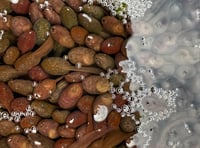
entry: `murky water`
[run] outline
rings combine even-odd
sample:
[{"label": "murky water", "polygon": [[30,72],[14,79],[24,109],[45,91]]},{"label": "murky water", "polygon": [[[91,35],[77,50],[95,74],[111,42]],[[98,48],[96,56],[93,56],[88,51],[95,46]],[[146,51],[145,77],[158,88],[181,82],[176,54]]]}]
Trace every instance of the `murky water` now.
[{"label": "murky water", "polygon": [[[200,0],[152,0],[153,4],[151,8],[148,10],[143,18],[137,21],[133,21],[134,36],[129,39],[128,47],[127,45],[129,59],[135,61],[137,67],[147,67],[152,68],[155,76],[155,79],[149,79],[145,77],[146,82],[148,87],[154,86],[168,90],[174,90],[178,87],[178,95],[176,98],[176,112],[172,113],[169,117],[163,120],[149,122],[148,126],[143,125],[142,130],[146,130],[147,136],[143,135],[137,134],[138,141],[134,142],[140,147],[144,147],[148,145],[149,148],[200,148],[200,143],[199,139],[200,135]],[[159,108],[161,103],[157,103],[152,107]],[[159,102],[159,99],[156,99],[155,102]],[[148,97],[147,100],[152,101]],[[150,134],[148,130],[152,131]]]}]

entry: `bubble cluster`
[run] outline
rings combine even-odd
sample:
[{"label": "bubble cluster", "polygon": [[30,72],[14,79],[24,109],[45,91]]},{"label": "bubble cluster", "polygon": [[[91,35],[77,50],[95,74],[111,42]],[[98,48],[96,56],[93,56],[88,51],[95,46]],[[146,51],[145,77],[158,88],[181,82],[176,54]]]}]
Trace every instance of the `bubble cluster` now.
[{"label": "bubble cluster", "polygon": [[[147,9],[151,8],[152,4],[152,1],[150,0],[120,0],[122,1],[116,0],[97,0],[98,3],[105,7],[109,9],[112,15],[116,16],[122,19],[123,23],[126,23],[128,18],[130,18],[130,16],[135,19],[137,19],[143,17]],[[83,2],[86,2],[90,4],[93,4],[93,0],[83,0]]]},{"label": "bubble cluster", "polygon": [[[155,127],[157,126],[159,122],[169,118],[172,114],[176,112],[176,99],[178,95],[178,89],[171,90],[167,88],[160,88],[154,85],[155,81],[155,77],[152,68],[143,67],[138,67],[135,62],[129,59],[130,60],[125,60],[120,62],[119,64],[122,68],[121,72],[125,74],[125,76],[123,80],[119,82],[117,86],[112,83],[112,76],[118,72],[114,70],[109,69],[107,73],[101,73],[100,75],[110,80],[111,81],[110,86],[110,92],[115,100],[117,95],[121,95],[123,99],[127,102],[121,106],[114,104],[112,106],[116,111],[120,113],[122,117],[126,116],[131,117],[138,127],[138,133],[130,137],[132,143],[127,143],[127,147],[133,147],[133,145],[142,146],[144,147],[149,145],[150,140],[151,142],[153,132]],[[129,89],[132,91],[127,91],[123,86],[129,82]],[[136,117],[136,112],[139,112],[140,118]],[[147,79],[148,77],[148,81],[146,81]]]},{"label": "bubble cluster", "polygon": [[0,114],[0,121],[3,120],[8,120],[13,121],[17,123],[20,122],[20,121],[22,117],[26,117],[31,116],[32,118],[35,114],[35,113],[32,109],[30,105],[26,108],[26,111],[25,112],[13,111],[9,114],[7,111],[1,111]]},{"label": "bubble cluster", "polygon": [[[131,85],[135,85],[139,86],[135,89],[134,89],[130,87],[131,91],[132,91],[131,94],[122,91],[122,93],[124,97],[127,101],[127,105],[124,105],[120,108],[116,108],[117,111],[121,113],[121,115],[132,116],[132,119],[136,121],[139,125],[138,129],[138,133],[132,137],[133,139],[132,138],[133,145],[141,146],[145,147],[145,145],[148,146],[150,141],[151,141],[154,128],[158,123],[159,122],[164,120],[168,118],[175,112],[176,112],[176,99],[178,95],[178,89],[172,90],[165,89],[156,87],[157,86],[152,85],[154,81],[154,75],[152,70],[150,68],[148,71],[143,68],[141,68],[137,69],[134,62],[130,60],[125,60],[127,61],[122,61],[120,62],[120,66],[122,66],[122,72],[126,73],[126,78],[130,83]],[[149,77],[147,78],[152,79],[152,83],[146,83],[144,77],[145,79],[145,74],[149,72],[152,76],[153,74],[153,77]],[[140,117],[139,121],[135,119],[135,115],[134,114],[137,110],[140,114],[141,117]],[[137,141],[136,140],[136,139],[141,139]],[[119,95],[119,92],[115,92],[118,93]],[[140,141],[142,140],[143,142]]]}]

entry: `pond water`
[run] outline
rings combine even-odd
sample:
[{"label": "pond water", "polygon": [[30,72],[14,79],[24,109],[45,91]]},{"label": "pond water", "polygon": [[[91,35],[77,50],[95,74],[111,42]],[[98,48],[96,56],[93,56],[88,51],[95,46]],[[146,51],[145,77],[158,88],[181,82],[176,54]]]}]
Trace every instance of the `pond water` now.
[{"label": "pond water", "polygon": [[[137,20],[133,19],[132,22],[132,27],[134,31],[134,35],[129,40],[127,47],[128,56],[131,61],[135,63],[135,67],[140,68],[153,70],[154,77],[152,78],[144,74],[145,89],[150,88],[152,89],[152,84],[160,94],[155,97],[156,92],[141,99],[142,109],[141,113],[143,114],[140,127],[132,142],[126,145],[130,146],[135,144],[140,148],[146,147],[153,148],[200,148],[200,143],[199,139],[200,135],[200,0],[152,0],[152,5],[150,9],[148,9],[143,17]],[[170,92],[178,95],[171,98],[169,93]],[[164,97],[163,93],[168,94]],[[133,83],[134,86],[137,83]]]}]

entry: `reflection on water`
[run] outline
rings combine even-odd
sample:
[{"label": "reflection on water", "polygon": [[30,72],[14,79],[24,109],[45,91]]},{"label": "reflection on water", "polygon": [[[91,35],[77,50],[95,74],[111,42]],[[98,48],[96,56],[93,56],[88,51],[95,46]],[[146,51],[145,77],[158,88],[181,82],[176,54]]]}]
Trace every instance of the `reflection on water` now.
[{"label": "reflection on water", "polygon": [[[159,88],[172,90],[179,89],[177,98],[176,99],[176,112],[172,113],[170,117],[164,120],[159,120],[159,122],[151,122],[148,126],[142,125],[139,130],[146,130],[147,137],[139,132],[135,138],[135,142],[139,147],[160,148],[200,148],[200,143],[199,139],[200,135],[200,4],[199,0],[152,0],[153,4],[151,8],[147,10],[145,16],[141,19],[137,21],[133,20],[134,35],[130,38],[127,46],[129,59],[136,61],[137,68],[143,66],[152,68],[154,72],[155,78],[154,80],[149,80],[147,84],[149,86],[154,85]],[[155,109],[160,104],[165,105],[159,100],[155,100],[151,99],[146,99],[155,103]]]}]

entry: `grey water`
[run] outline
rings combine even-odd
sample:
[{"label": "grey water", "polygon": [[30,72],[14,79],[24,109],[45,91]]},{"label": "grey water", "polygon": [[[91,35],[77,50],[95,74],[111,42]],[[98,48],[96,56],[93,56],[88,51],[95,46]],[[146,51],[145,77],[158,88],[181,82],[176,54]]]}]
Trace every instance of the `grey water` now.
[{"label": "grey water", "polygon": [[147,10],[144,16],[140,19],[132,21],[132,27],[134,32],[133,36],[129,39],[127,47],[128,57],[136,63],[137,67],[143,67],[143,66],[152,68],[155,76],[155,80],[150,80],[146,83],[150,86],[154,85],[160,88],[173,90],[178,88],[178,95],[176,98],[176,112],[172,113],[167,119],[157,122],[153,127],[153,131],[149,140],[143,140],[141,135],[136,143],[138,147],[161,148],[200,148],[200,72],[200,0],[152,0],[153,3],[151,8]]}]

